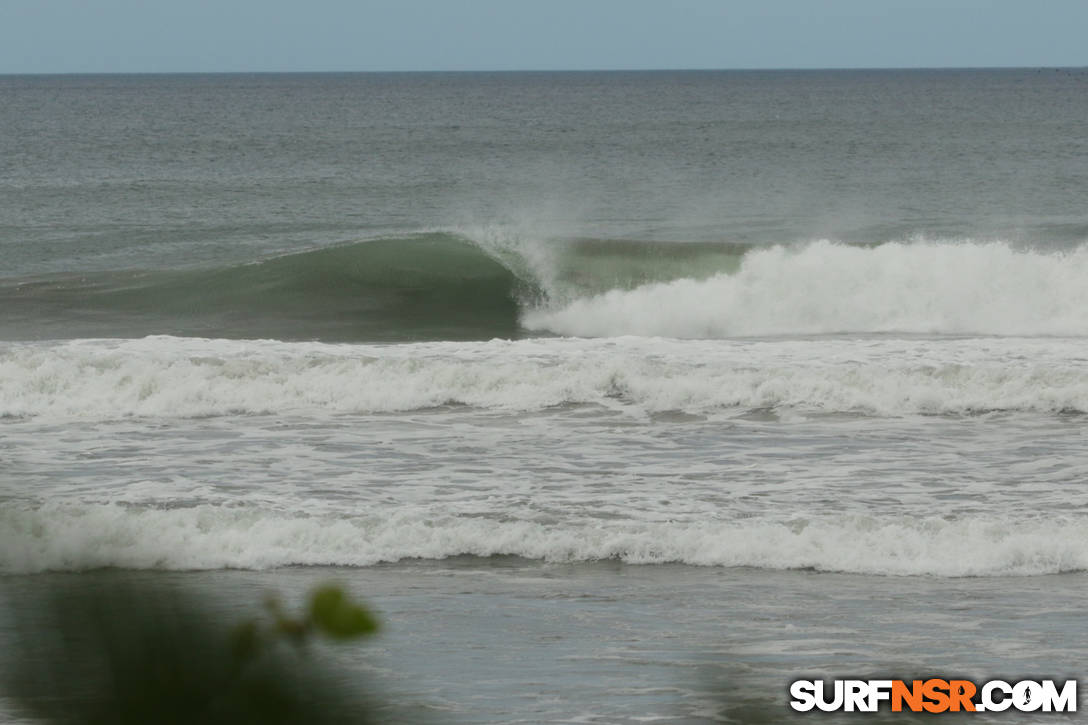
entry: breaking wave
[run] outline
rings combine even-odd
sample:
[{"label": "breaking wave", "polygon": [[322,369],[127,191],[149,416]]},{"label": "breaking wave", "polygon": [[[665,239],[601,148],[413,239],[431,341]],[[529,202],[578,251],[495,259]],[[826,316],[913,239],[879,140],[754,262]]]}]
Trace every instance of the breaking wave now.
[{"label": "breaking wave", "polygon": [[78,571],[104,567],[143,569],[261,569],[292,565],[366,566],[409,559],[440,559],[462,555],[482,556],[511,555],[551,562],[576,562],[612,559],[634,564],[680,563],[703,566],[802,569],[884,575],[928,575],[945,577],[1040,575],[1088,569],[1088,524],[1082,520],[1051,517],[1021,520],[987,517],[958,520],[931,518],[852,515],[790,520],[751,519],[699,522],[570,521],[556,524],[427,514],[402,510],[350,518],[310,516],[245,507],[140,508],[108,504],[56,504],[0,510],[0,573]]},{"label": "breaking wave", "polygon": [[798,247],[775,247],[750,250],[734,274],[718,274],[704,280],[680,279],[580,298],[564,305],[528,311],[521,320],[528,329],[586,337],[641,335],[699,338],[795,334],[872,333],[1035,335],[1088,335],[1088,247],[1062,253],[1018,251],[1003,243],[893,243],[868,248],[820,242]]},{"label": "breaking wave", "polygon": [[1001,242],[951,241],[850,245],[825,241],[773,247],[718,243],[674,243],[621,240],[531,240],[486,229],[467,234],[439,232],[363,241],[213,269],[111,272],[77,276],[8,280],[0,285],[0,304],[6,310],[0,333],[8,339],[134,336],[152,334],[293,340],[372,341],[464,340],[551,335],[606,337],[632,335],[701,338],[842,333],[886,333],[1088,336],[1088,246],[1059,251],[1021,250]]},{"label": "breaking wave", "polygon": [[638,413],[773,409],[886,416],[1020,411],[1038,413],[1088,412],[1088,363],[1082,339],[1030,338],[934,339],[923,344],[894,338],[698,341],[640,338],[589,340],[544,338],[516,341],[417,343],[396,345],[334,345],[310,342],[244,341],[151,337],[143,339],[0,344],[0,417],[101,420],[128,417],[183,417],[246,414],[382,413],[454,405],[512,411],[529,411],[564,405],[598,405]]},{"label": "breaking wave", "polygon": [[631,288],[647,282],[684,277],[700,278],[735,268],[746,248],[728,244],[671,244],[614,240],[573,240],[535,243],[484,231],[474,240],[459,234],[438,232],[369,240],[210,269],[108,272],[11,280],[0,282],[0,305],[6,312],[0,331],[6,339],[40,339],[74,337],[128,337],[156,334],[237,338],[342,341],[392,341],[507,338],[520,336],[519,315],[525,310],[615,288]]}]

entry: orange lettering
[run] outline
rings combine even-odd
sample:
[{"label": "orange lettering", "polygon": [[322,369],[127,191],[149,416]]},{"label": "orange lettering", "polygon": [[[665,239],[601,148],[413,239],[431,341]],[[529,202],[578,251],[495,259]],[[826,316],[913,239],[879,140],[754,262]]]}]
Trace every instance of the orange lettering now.
[{"label": "orange lettering", "polygon": [[945,680],[936,678],[928,680],[923,683],[922,694],[930,701],[922,703],[926,712],[937,713],[948,711],[949,707],[950,698],[947,693],[949,689],[949,683]]},{"label": "orange lettering", "polygon": [[950,707],[951,711],[958,712],[961,708],[965,711],[971,712],[975,711],[975,707],[971,699],[976,693],[976,686],[972,682],[965,680],[952,680],[949,682],[950,700]]},{"label": "orange lettering", "polygon": [[891,708],[893,712],[901,712],[903,708],[903,702],[906,701],[908,708],[913,712],[918,712],[922,710],[923,704],[922,681],[918,680],[913,680],[911,689],[907,687],[905,682],[901,680],[896,680],[892,682],[891,701]]}]

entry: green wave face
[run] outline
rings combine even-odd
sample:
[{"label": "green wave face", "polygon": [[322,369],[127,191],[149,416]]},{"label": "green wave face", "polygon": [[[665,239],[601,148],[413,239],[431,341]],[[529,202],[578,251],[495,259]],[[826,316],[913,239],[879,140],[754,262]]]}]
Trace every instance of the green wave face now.
[{"label": "green wave face", "polygon": [[433,233],[397,238],[385,238],[290,254],[223,268],[162,271],[132,271],[14,280],[0,284],[0,303],[7,313],[0,327],[0,336],[9,339],[162,334],[294,340],[357,341],[460,340],[519,336],[519,315],[528,308],[561,303],[614,288],[629,289],[645,283],[735,270],[745,249],[722,244],[679,244],[606,240],[564,240],[492,249],[457,234]]},{"label": "green wave face", "polygon": [[[346,340],[466,339],[513,335],[517,330],[518,307],[514,295],[518,282],[512,272],[470,243],[445,235],[436,234],[407,239],[383,239],[289,255],[207,274],[189,273],[168,292],[192,300],[194,290],[205,287],[206,298],[213,306],[209,312],[232,308],[239,327],[227,331],[227,337],[247,333],[255,325],[276,327],[271,337]],[[258,320],[246,319],[257,312]]]},{"label": "green wave face", "polygon": [[45,279],[2,288],[0,302],[25,314],[15,316],[18,330],[6,330],[8,337],[123,336],[161,334],[251,338],[396,341],[419,339],[475,339],[516,334],[518,307],[513,295],[518,281],[510,271],[469,243],[441,234],[408,239],[383,239],[286,255],[252,263],[215,269],[107,273],[90,277]]}]

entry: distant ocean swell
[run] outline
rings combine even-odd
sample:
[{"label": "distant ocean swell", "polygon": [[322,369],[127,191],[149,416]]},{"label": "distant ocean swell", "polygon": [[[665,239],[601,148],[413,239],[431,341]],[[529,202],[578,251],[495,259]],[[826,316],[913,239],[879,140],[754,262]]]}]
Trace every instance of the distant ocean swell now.
[{"label": "distant ocean swell", "polygon": [[530,411],[565,405],[599,405],[638,413],[773,409],[886,416],[921,414],[966,414],[1006,411],[1061,413],[1088,413],[1088,362],[1080,339],[988,338],[935,341],[920,350],[912,341],[821,339],[793,341],[672,341],[665,339],[555,340],[425,343],[406,345],[346,345],[153,337],[137,340],[88,340],[52,343],[0,343],[0,417],[101,420],[131,417],[184,417],[250,414],[383,413],[455,405],[510,411]]},{"label": "distant ocean swell", "polygon": [[351,517],[309,516],[245,507],[140,508],[114,504],[55,504],[31,508],[5,507],[0,514],[0,572],[77,571],[105,567],[164,569],[266,568],[290,565],[366,566],[415,558],[438,559],[462,555],[482,556],[511,555],[552,562],[578,562],[613,559],[635,564],[681,563],[701,566],[807,569],[881,575],[986,576],[1022,576],[1088,570],[1088,523],[1074,518],[1007,519],[995,516],[958,519],[855,515],[810,518],[656,522],[573,520],[557,523],[462,517],[407,510]]},{"label": "distant ocean swell", "polygon": [[602,240],[533,241],[486,232],[469,235],[437,232],[359,242],[214,269],[106,272],[85,275],[9,279],[0,284],[0,302],[7,311],[8,339],[169,334],[213,337],[345,341],[469,340],[547,334],[592,337],[639,335],[691,338],[846,333],[905,333],[951,335],[1088,335],[1088,245],[1057,251],[1020,250],[1002,242],[922,241],[858,246],[825,241],[765,248],[723,243],[673,243]]}]

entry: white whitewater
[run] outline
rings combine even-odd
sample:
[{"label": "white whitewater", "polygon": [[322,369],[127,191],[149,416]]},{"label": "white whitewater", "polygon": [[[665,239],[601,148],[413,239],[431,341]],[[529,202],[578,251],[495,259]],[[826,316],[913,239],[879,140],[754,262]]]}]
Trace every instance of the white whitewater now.
[{"label": "white whitewater", "polygon": [[720,274],[705,280],[684,279],[647,285],[633,290],[614,290],[551,308],[528,311],[521,320],[528,329],[585,337],[640,335],[686,338],[725,338],[739,336],[844,333],[992,334],[997,335],[1088,335],[1088,247],[1080,246],[1067,252],[1020,250],[1002,242],[967,241],[952,243],[922,241],[862,247],[823,241],[800,246],[776,246],[748,252],[736,274]]},{"label": "white whitewater", "polygon": [[835,336],[802,340],[783,339],[699,341],[628,337],[608,340],[546,339],[512,341],[423,343],[400,345],[346,345],[156,337],[133,340],[89,340],[37,343],[0,343],[0,416],[100,420],[139,416],[187,417],[256,413],[367,413],[408,411],[452,404],[508,411],[533,411],[566,404],[587,404],[624,409],[636,415],[667,411],[710,413],[769,408],[885,416],[972,413],[992,411],[1088,412],[1088,357],[1080,338],[942,338],[927,340]]},{"label": "white whitewater", "polygon": [[110,566],[184,570],[232,568],[261,569],[292,565],[366,566],[415,558],[438,559],[461,555],[513,555],[552,562],[573,562],[612,559],[634,564],[684,563],[689,565],[832,571],[880,575],[985,576],[1040,575],[1088,569],[1088,525],[1081,518],[1027,519],[989,516],[947,521],[938,517],[850,515],[726,521],[601,522],[585,514],[551,526],[535,521],[511,521],[443,515],[429,506],[356,516],[307,516],[256,508],[201,506],[177,509],[150,509],[98,504],[51,505],[35,509],[10,509],[0,512],[0,572],[80,571]]}]

